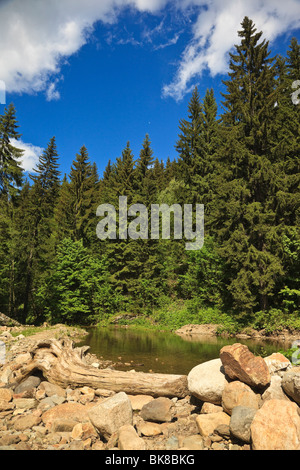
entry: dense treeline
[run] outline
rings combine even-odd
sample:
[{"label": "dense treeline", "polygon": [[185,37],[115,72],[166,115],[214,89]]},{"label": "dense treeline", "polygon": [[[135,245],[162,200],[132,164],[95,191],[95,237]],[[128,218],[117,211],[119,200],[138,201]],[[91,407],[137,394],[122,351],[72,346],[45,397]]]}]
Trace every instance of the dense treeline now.
[{"label": "dense treeline", "polygon": [[[99,320],[119,311],[138,312],[148,315],[177,301],[188,305],[193,312],[209,309],[217,316],[224,311],[243,325],[264,326],[266,319],[281,321],[291,325],[296,324],[299,316],[300,236],[299,232],[300,210],[299,176],[300,138],[300,105],[292,97],[294,81],[300,80],[300,46],[295,38],[291,40],[286,57],[272,57],[268,43],[256,29],[252,21],[246,17],[239,32],[240,42],[230,56],[230,72],[224,88],[222,115],[218,113],[214,92],[211,88],[201,98],[196,87],[189,104],[187,118],[180,121],[176,160],[163,162],[153,155],[150,138],[146,134],[139,156],[135,158],[128,142],[121,155],[113,164],[110,160],[101,178],[98,174],[96,164],[91,162],[87,149],[83,146],[75,157],[69,175],[61,176],[59,169],[59,159],[55,137],[51,139],[32,175],[25,179],[20,163],[22,152],[11,144],[11,139],[20,139],[15,107],[11,104],[0,118],[0,311],[23,322],[38,323],[48,320],[52,322],[85,323]],[[127,196],[129,205],[142,202],[148,209],[153,203],[205,204],[205,244],[201,251],[186,251],[184,240],[99,240],[96,236],[96,211],[99,204],[109,203],[118,208],[119,196]]]}]

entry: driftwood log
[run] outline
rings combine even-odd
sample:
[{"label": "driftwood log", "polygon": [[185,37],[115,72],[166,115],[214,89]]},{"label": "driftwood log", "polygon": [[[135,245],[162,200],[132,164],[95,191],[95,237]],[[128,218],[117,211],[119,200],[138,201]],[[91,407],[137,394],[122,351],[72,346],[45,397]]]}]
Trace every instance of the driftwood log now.
[{"label": "driftwood log", "polygon": [[143,394],[155,397],[186,397],[189,393],[187,386],[187,376],[183,375],[176,375],[135,372],[127,372],[104,369],[101,370],[87,364],[85,360],[85,355],[89,347],[74,348],[74,344],[71,340],[67,339],[60,341],[52,339],[38,342],[34,348],[30,351],[31,356],[31,360],[14,372],[14,383],[21,383],[24,379],[33,374],[36,370],[41,371],[45,379],[54,384],[59,385],[65,388],[69,387],[73,388],[87,386],[94,388],[99,388],[117,392],[124,392],[133,395]]}]

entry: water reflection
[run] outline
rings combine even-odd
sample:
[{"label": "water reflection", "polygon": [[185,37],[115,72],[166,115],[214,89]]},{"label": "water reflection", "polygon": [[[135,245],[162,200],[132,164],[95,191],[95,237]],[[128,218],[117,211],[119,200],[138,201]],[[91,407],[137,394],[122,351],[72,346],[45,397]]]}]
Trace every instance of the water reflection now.
[{"label": "water reflection", "polygon": [[117,367],[121,370],[128,370],[133,369],[146,372],[150,370],[157,373],[188,374],[193,367],[203,362],[217,358],[222,347],[229,344],[239,343],[246,344],[253,353],[262,355],[262,351],[268,354],[278,351],[281,347],[279,343],[231,338],[223,338],[211,336],[200,336],[182,337],[168,332],[146,331],[140,331],[123,328],[109,327],[111,328],[91,328],[81,344],[90,346],[90,352],[101,358],[122,364]]}]

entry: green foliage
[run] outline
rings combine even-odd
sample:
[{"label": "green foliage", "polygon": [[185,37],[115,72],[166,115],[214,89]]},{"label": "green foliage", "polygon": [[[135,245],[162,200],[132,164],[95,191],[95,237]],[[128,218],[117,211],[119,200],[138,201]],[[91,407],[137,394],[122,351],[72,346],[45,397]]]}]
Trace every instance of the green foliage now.
[{"label": "green foliage", "polygon": [[95,195],[97,194],[98,178],[97,173],[94,166],[90,163],[87,149],[84,145],[80,150],[80,153],[76,155],[76,158],[71,168],[69,189],[69,203],[70,215],[69,213],[71,235],[74,240],[84,240],[85,247],[89,242],[90,228],[93,223],[97,203]]},{"label": "green foliage", "polygon": [[193,299],[193,300],[183,302],[182,300],[178,301],[169,302],[165,305],[154,311],[151,317],[154,320],[161,326],[169,329],[176,330],[187,324],[212,324],[219,325],[219,332],[226,331],[232,333],[237,332],[239,327],[238,324],[231,316],[224,313],[220,310],[216,308],[204,308],[198,301]]},{"label": "green foliage", "polygon": [[287,350],[279,350],[278,352],[282,354],[293,363],[293,366],[300,366],[300,349],[298,348],[291,348]]},{"label": "green foliage", "polygon": [[189,252],[188,257],[188,269],[186,273],[181,276],[181,291],[184,298],[195,299],[204,306],[208,306],[222,308],[225,296],[225,271],[224,262],[218,253],[218,249],[212,237],[206,237],[203,249],[202,250]]},{"label": "green foliage", "polygon": [[265,330],[267,334],[268,334],[284,330],[282,329],[299,330],[300,328],[300,321],[299,314],[288,314],[283,312],[282,310],[273,308],[267,311],[263,311],[255,312],[255,316],[254,314],[249,322],[249,323],[254,329],[261,330]]},{"label": "green foliage", "polygon": [[111,287],[108,282],[108,276],[105,259],[96,260],[90,256],[87,249],[83,246],[82,241],[73,241],[70,239],[64,239],[59,245],[57,249],[57,254],[52,269],[52,273],[45,285],[41,287],[37,295],[41,306],[44,306],[44,310],[47,320],[54,322],[66,322],[70,324],[87,324],[98,319],[102,316],[112,312],[117,304],[116,299],[111,298]]}]

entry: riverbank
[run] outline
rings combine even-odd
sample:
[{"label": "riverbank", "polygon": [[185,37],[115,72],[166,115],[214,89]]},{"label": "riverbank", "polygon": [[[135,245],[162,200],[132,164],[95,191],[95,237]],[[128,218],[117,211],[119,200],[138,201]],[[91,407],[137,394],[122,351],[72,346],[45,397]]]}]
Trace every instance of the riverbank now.
[{"label": "riverbank", "polygon": [[[187,373],[188,367],[192,367],[195,362],[217,357],[220,348],[225,344],[231,344],[235,341],[239,341],[247,345],[255,355],[267,355],[278,351],[290,358],[294,351],[293,344],[300,339],[300,331],[286,329],[282,329],[271,334],[264,329],[258,330],[247,328],[236,333],[224,329],[224,325],[219,323],[193,324],[187,324],[175,330],[157,322],[155,318],[123,313],[112,317],[104,323],[92,328],[73,327],[62,324],[52,326],[46,323],[40,327],[16,325],[8,327],[0,326],[0,340],[6,340],[6,354],[11,355],[28,350],[34,342],[40,339],[69,337],[83,346],[89,344],[96,360],[100,358],[104,365],[123,370],[134,368],[141,371],[153,370],[158,372],[171,371],[175,373]],[[179,371],[167,354],[168,350],[171,357],[179,353],[182,359],[175,364],[180,364]],[[198,344],[202,346],[186,346],[181,342],[175,341],[176,336],[186,343]],[[153,359],[149,359],[147,349],[151,345]],[[116,331],[124,330],[129,333],[121,336]],[[19,340],[25,337],[29,339],[25,342]],[[91,331],[95,331],[91,339]],[[164,351],[163,358],[160,352]],[[120,343],[120,348],[116,345]]]},{"label": "riverbank", "polygon": [[[219,358],[194,367],[186,377],[187,392],[185,397],[156,397],[149,395],[139,395],[104,389],[100,383],[96,386],[71,386],[63,387],[49,382],[36,370],[32,370],[28,377],[19,384],[14,381],[20,371],[25,369],[32,359],[33,344],[39,342],[46,347],[54,333],[62,346],[67,339],[78,340],[85,331],[59,325],[26,337],[7,339],[7,343],[12,342],[6,364],[0,366],[0,450],[116,450],[120,451],[137,450],[185,451],[216,450],[300,450],[300,411],[299,367],[293,367],[290,361],[280,354],[273,354],[265,359],[253,355],[246,347],[238,343],[222,348]],[[106,366],[92,356],[86,353],[81,364],[80,353],[75,362],[82,367],[95,370],[93,377],[97,376],[97,370]],[[131,371],[126,373],[133,385],[137,379],[138,373]],[[145,374],[154,379],[155,375]]]},{"label": "riverbank", "polygon": [[234,337],[237,339],[243,339],[266,340],[286,344],[289,348],[293,342],[300,339],[300,330],[291,330],[284,328],[278,331],[271,333],[268,332],[264,329],[260,330],[256,330],[252,328],[246,328],[239,333],[234,334],[225,332],[219,333],[220,329],[223,325],[208,324],[202,325],[198,325],[190,324],[186,325],[175,331],[175,333],[183,337],[186,336],[190,336],[194,338],[202,336],[216,336],[220,334],[222,336]]},{"label": "riverbank", "polygon": [[84,338],[88,333],[85,329],[78,327],[73,327],[62,324],[53,325],[45,324],[40,327],[19,325],[17,326],[0,326],[0,341],[4,342],[6,346],[5,350],[6,360],[7,361],[13,360],[14,357],[20,354],[28,352],[38,341],[46,340],[51,338],[58,339],[69,338],[76,342],[78,342]]},{"label": "riverbank", "polygon": [[[181,307],[176,304],[163,311],[158,311],[148,316],[137,314],[132,314],[127,312],[119,313],[100,322],[98,326],[112,326],[136,329],[146,329],[170,332],[186,337],[207,336],[217,336],[231,338],[261,340],[272,341],[285,344],[287,349],[290,348],[293,341],[300,339],[300,328],[297,323],[295,328],[293,322],[288,326],[283,322],[279,322],[274,319],[274,325],[271,327],[271,322],[266,320],[267,326],[263,328],[248,326],[241,326],[229,316],[212,309],[205,310],[197,315],[188,315],[184,304]],[[257,322],[258,326],[261,323]]]}]

